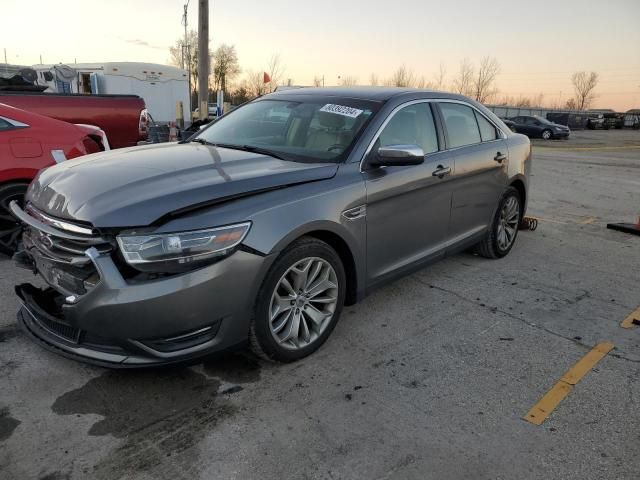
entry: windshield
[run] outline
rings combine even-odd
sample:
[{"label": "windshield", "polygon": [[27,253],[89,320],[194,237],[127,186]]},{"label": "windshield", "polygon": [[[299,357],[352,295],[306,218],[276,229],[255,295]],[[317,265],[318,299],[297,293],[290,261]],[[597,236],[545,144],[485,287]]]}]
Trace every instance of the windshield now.
[{"label": "windshield", "polygon": [[266,153],[271,152],[278,157],[288,160],[311,162],[339,162],[345,159],[362,129],[380,106],[376,102],[330,97],[323,98],[315,97],[302,100],[267,99],[251,102],[226,115],[198,134],[196,138],[211,144],[240,147],[249,150],[260,150]]}]

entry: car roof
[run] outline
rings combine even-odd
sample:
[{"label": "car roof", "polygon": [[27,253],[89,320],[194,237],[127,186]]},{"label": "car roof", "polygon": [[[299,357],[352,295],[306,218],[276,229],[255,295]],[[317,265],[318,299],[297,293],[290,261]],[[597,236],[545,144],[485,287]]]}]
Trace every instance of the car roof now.
[{"label": "car roof", "polygon": [[346,97],[355,99],[384,102],[394,97],[406,94],[417,94],[422,93],[425,97],[436,98],[444,98],[457,99],[467,101],[471,100],[466,97],[457,94],[433,90],[399,87],[357,86],[359,87],[309,87],[290,89],[277,91],[267,95],[263,98],[269,97],[307,95],[327,96]]}]

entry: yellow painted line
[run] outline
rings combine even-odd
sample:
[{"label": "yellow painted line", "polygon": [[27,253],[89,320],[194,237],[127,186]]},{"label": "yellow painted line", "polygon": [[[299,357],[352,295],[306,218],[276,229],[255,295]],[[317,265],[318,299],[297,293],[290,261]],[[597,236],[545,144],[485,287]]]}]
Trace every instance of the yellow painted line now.
[{"label": "yellow painted line", "polygon": [[535,425],[540,425],[572,390],[575,385],[603,358],[615,347],[611,342],[602,342],[597,345],[570,369],[563,376],[531,409],[526,415],[524,419]]},{"label": "yellow painted line", "polygon": [[593,224],[597,219],[597,217],[589,217],[579,223],[583,224],[581,225]]},{"label": "yellow painted line", "polygon": [[640,307],[634,311],[627,317],[625,319],[621,324],[622,327],[627,329],[635,327],[634,326],[634,320],[639,321],[640,323]]}]

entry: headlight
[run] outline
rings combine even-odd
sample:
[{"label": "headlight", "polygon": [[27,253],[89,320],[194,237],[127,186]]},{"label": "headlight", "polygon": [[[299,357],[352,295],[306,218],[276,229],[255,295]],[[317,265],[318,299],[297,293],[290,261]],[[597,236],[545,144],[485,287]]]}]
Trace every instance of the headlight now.
[{"label": "headlight", "polygon": [[229,254],[242,242],[250,227],[250,222],[203,230],[162,234],[136,235],[121,235],[117,237],[118,244],[126,262],[133,266],[144,266],[144,264],[161,263],[169,263],[178,266],[222,256]]}]

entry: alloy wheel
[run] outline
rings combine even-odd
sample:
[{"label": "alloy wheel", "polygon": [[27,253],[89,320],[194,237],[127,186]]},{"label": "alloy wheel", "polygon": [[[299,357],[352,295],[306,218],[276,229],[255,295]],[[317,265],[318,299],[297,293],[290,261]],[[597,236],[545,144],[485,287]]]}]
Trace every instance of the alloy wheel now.
[{"label": "alloy wheel", "polygon": [[6,194],[0,197],[0,252],[7,254],[13,253],[16,249],[19,241],[22,228],[19,222],[12,214],[9,208],[9,204],[15,199],[22,208],[26,187],[22,188],[17,188],[13,189]]},{"label": "alloy wheel", "polygon": [[511,246],[515,239],[518,227],[520,216],[520,210],[519,203],[515,196],[510,196],[505,202],[502,208],[497,227],[497,241],[498,245],[501,250],[506,250]]},{"label": "alloy wheel", "polygon": [[547,130],[546,130],[542,132],[542,138],[546,140],[550,139],[551,137],[551,132]]},{"label": "alloy wheel", "polygon": [[272,295],[269,311],[269,327],[274,338],[282,347],[292,350],[301,349],[315,342],[322,334],[330,323],[338,303],[339,288],[337,276],[335,270],[327,260],[317,257],[308,257],[297,262],[289,268],[280,279]]}]

